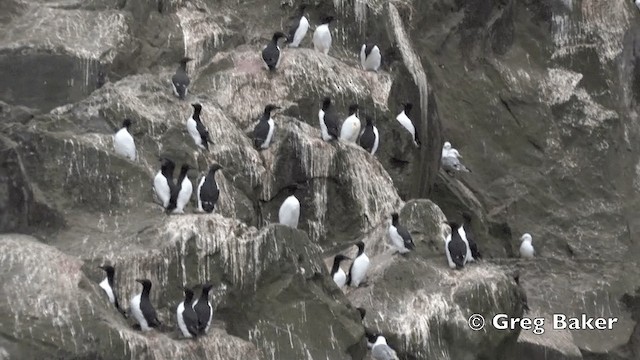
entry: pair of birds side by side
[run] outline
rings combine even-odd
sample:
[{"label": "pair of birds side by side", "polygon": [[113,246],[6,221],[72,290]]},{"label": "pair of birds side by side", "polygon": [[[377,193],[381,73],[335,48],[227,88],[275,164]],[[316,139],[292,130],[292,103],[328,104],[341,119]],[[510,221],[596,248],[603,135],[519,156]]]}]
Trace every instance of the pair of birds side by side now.
[{"label": "pair of birds side by side", "polygon": [[454,172],[460,171],[465,172],[472,172],[465,165],[460,162],[460,160],[462,157],[457,149],[453,148],[450,142],[446,141],[443,146],[441,157],[441,167],[445,170],[447,174],[453,176]]},{"label": "pair of birds side by side", "polygon": [[[212,288],[212,284],[202,284],[200,297],[194,301],[194,292],[189,288],[184,287],[185,299],[177,307],[176,315],[178,327],[184,337],[189,338],[207,334],[213,317],[213,308],[209,300],[209,292]],[[150,300],[150,293],[152,286],[152,282],[147,279],[136,279],[135,281],[141,284],[143,288],[141,292],[133,296],[130,301],[130,313],[139,326],[142,331],[148,331],[158,327],[162,324],[158,318],[157,313]],[[98,284],[106,293],[110,303],[126,318],[127,314],[120,306],[115,288],[115,267],[111,265],[105,265],[98,267],[106,272],[106,276],[104,280]]]},{"label": "pair of birds side by side", "polygon": [[341,288],[346,285],[354,287],[358,287],[363,284],[370,264],[370,260],[364,251],[365,246],[364,242],[360,241],[355,244],[359,250],[350,267],[348,274],[344,272],[340,266],[341,262],[347,260],[351,260],[350,258],[342,254],[337,254],[334,258],[333,267],[332,265],[331,274],[332,278],[338,287]]},{"label": "pair of birds side by side", "polygon": [[[173,174],[175,165],[173,161],[166,157],[161,159],[161,168],[154,178],[154,190],[157,197],[163,207],[168,213],[183,214],[185,206],[189,203],[193,190],[193,186],[186,173],[192,168],[187,164],[183,164],[178,178],[175,184],[173,180]],[[219,164],[211,165],[207,174],[200,179],[196,192],[197,208],[199,212],[211,213],[214,209],[219,197],[219,189],[215,179],[215,173],[222,168]]]},{"label": "pair of birds side by side", "polygon": [[378,130],[375,125],[373,120],[369,115],[365,115],[366,123],[364,129],[362,129],[360,120],[357,115],[359,107],[356,103],[349,106],[349,115],[342,124],[340,124],[339,117],[336,112],[329,97],[325,97],[322,102],[318,115],[322,140],[329,142],[338,139],[348,142],[356,143],[359,140],[361,147],[371,154],[374,155],[378,148],[380,139]]}]

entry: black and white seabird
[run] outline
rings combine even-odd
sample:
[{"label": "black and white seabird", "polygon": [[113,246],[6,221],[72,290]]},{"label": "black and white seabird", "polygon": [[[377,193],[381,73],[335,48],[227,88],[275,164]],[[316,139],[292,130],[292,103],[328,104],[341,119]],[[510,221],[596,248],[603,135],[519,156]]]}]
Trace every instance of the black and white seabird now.
[{"label": "black and white seabird", "polygon": [[369,116],[365,115],[366,124],[364,129],[360,136],[360,144],[368,153],[369,151],[371,155],[375,155],[379,145],[379,133],[377,128],[374,123],[373,119]]},{"label": "black and white seabird", "polygon": [[178,327],[182,334],[186,338],[190,338],[195,337],[199,335],[198,328],[198,318],[192,306],[194,294],[192,290],[186,287],[185,286],[184,291],[185,297],[183,302],[182,302],[177,306],[176,315],[177,319]]},{"label": "black and white seabird", "polygon": [[219,198],[219,189],[215,177],[215,173],[223,168],[218,164],[213,164],[209,169],[207,175],[202,177],[199,183],[196,196],[197,196],[198,211],[202,212],[211,213],[215,208],[215,206]]},{"label": "black and white seabird", "polygon": [[420,137],[418,132],[412,121],[409,117],[410,113],[414,104],[408,102],[403,104],[403,110],[397,115],[396,119],[411,135],[414,145],[419,148],[421,145]]},{"label": "black and white seabird", "polygon": [[275,71],[279,64],[281,59],[281,52],[279,47],[278,42],[281,38],[286,38],[285,34],[281,32],[274,32],[272,39],[262,51],[262,57],[264,64],[265,68],[271,71]]},{"label": "black and white seabird", "polygon": [[148,331],[152,328],[158,327],[161,323],[158,319],[156,311],[151,303],[149,296],[152,285],[151,281],[147,279],[136,279],[135,281],[143,285],[143,291],[133,297],[130,302],[130,311],[134,318],[139,324],[142,331]]},{"label": "black and white seabird", "polygon": [[202,110],[202,105],[198,103],[193,103],[195,104],[191,104],[194,110],[192,116],[188,119],[186,124],[187,130],[189,134],[193,139],[196,145],[201,148],[208,150],[211,142],[209,131],[206,128],[202,122],[200,115]]},{"label": "black and white seabird", "polygon": [[375,334],[367,340],[371,341],[375,336],[375,340],[371,348],[371,355],[374,360],[399,360],[396,352],[388,345],[385,337],[380,334]]},{"label": "black and white seabird", "polygon": [[307,18],[305,17],[304,12],[307,6],[305,3],[299,6],[296,14],[291,19],[289,31],[289,35],[286,42],[289,47],[299,47],[300,43],[304,38],[309,28],[309,23]]},{"label": "black and white seabird", "polygon": [[258,123],[255,127],[253,133],[254,146],[258,149],[267,149],[272,142],[275,129],[275,123],[271,116],[271,112],[281,108],[272,104],[268,104],[270,105],[265,106],[264,111]]},{"label": "black and white seabird", "polygon": [[392,222],[389,226],[388,231],[389,236],[392,247],[402,254],[406,253],[414,249],[415,245],[408,230],[399,223],[399,214],[394,212],[391,216],[392,218]]},{"label": "black and white seabird", "polygon": [[186,98],[188,92],[188,88],[190,84],[190,79],[187,73],[186,67],[188,62],[194,60],[187,57],[185,57],[180,60],[180,64],[175,73],[172,77],[172,83],[174,94],[182,100]]},{"label": "black and white seabird", "polygon": [[521,245],[519,250],[520,254],[520,257],[525,258],[533,258],[535,253],[534,246],[533,248],[532,241],[532,237],[529,233],[525,233],[521,238]]},{"label": "black and white seabird", "polygon": [[325,141],[330,141],[339,138],[339,122],[338,117],[331,105],[331,100],[329,97],[325,97],[322,102],[322,106],[318,113],[321,131],[322,139]]},{"label": "black and white seabird", "polygon": [[136,161],[136,149],[134,140],[129,131],[130,126],[132,125],[132,121],[129,119],[124,119],[122,126],[116,133],[114,136],[114,144],[115,152],[120,155],[126,157],[132,161]]},{"label": "black and white seabird", "polygon": [[380,50],[377,45],[371,44],[363,44],[361,48],[360,58],[363,69],[367,71],[373,71],[377,72],[381,64],[381,55]]},{"label": "black and white seabird", "polygon": [[312,40],[313,40],[314,48],[315,50],[327,55],[331,47],[332,42],[332,38],[329,26],[332,21],[334,20],[334,16],[326,16],[321,19],[321,25],[318,26],[314,32]]},{"label": "black and white seabird", "polygon": [[361,128],[361,124],[360,120],[357,116],[357,112],[360,107],[356,104],[352,104],[349,108],[349,115],[342,124],[340,134],[340,139],[347,142],[356,142],[360,133]]},{"label": "black and white seabird", "polygon": [[114,266],[108,265],[100,266],[98,267],[105,271],[106,275],[105,279],[98,284],[106,293],[111,304],[113,304],[120,313],[126,317],[125,311],[120,307],[117,294],[115,288],[115,283],[114,279],[115,275],[115,270]]},{"label": "black and white seabird", "polygon": [[279,209],[279,223],[293,228],[297,228],[299,222],[300,212],[300,203],[295,195],[296,191],[303,188],[303,187],[298,184],[294,183],[289,185],[284,189],[287,191],[288,196],[281,205]]},{"label": "black and white seabird", "polygon": [[188,172],[191,167],[187,164],[183,164],[181,168],[180,174],[175,185],[172,190],[171,197],[167,210],[173,213],[178,214],[184,214],[184,208],[189,202],[192,194],[193,188],[192,184],[187,175]]},{"label": "black and white seabird", "polygon": [[154,190],[156,195],[162,206],[166,209],[169,205],[171,198],[171,194],[175,185],[173,181],[173,174],[175,167],[175,165],[173,161],[167,158],[161,158],[161,169],[156,175],[154,179]]},{"label": "black and white seabird", "polygon": [[471,214],[465,211],[461,214],[464,220],[463,224],[460,229],[460,234],[464,233],[469,245],[471,256],[467,258],[467,261],[475,261],[481,259],[482,257],[475,240],[475,236],[472,230],[471,224],[472,218]]},{"label": "black and white seabird", "polygon": [[359,241],[354,245],[358,247],[358,251],[357,255],[352,263],[348,274],[346,283],[350,286],[357,287],[364,282],[365,277],[370,264],[370,261],[368,257],[364,252],[365,245],[363,241]]},{"label": "black and white seabird", "polygon": [[200,296],[193,305],[193,309],[194,309],[197,315],[198,323],[198,330],[200,334],[206,334],[210,327],[213,315],[213,308],[209,300],[209,292],[213,286],[210,284],[202,284],[202,290]]},{"label": "black and white seabird", "polygon": [[340,263],[345,260],[349,260],[351,259],[341,254],[339,254],[334,257],[333,265],[331,271],[331,275],[334,281],[339,288],[345,287],[347,277],[345,273],[340,266]]},{"label": "black and white seabird", "polygon": [[451,234],[446,237],[445,244],[445,250],[450,268],[455,269],[462,269],[467,261],[466,257],[467,253],[467,246],[461,237],[459,231],[460,225],[454,222],[447,223],[451,229]]}]

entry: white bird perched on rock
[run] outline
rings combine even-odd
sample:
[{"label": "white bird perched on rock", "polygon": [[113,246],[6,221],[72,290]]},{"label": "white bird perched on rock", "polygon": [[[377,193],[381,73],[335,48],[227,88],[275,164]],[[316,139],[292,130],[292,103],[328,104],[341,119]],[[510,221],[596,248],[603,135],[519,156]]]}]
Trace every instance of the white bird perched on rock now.
[{"label": "white bird perched on rock", "polygon": [[347,142],[356,142],[360,134],[361,126],[361,122],[357,115],[358,108],[359,108],[357,104],[352,104],[349,108],[349,115],[342,124],[340,134],[340,139]]},{"label": "white bird perched on rock", "polygon": [[377,72],[381,64],[381,57],[380,50],[377,45],[369,44],[363,44],[361,48],[360,58],[361,60],[361,64],[364,70],[369,71],[373,71]]},{"label": "white bird perched on rock", "polygon": [[137,160],[136,159],[136,149],[134,139],[128,131],[133,122],[129,119],[125,119],[122,124],[122,128],[118,130],[114,136],[114,144],[115,152],[120,155],[128,158],[133,161]]},{"label": "white bird perched on rock", "polygon": [[304,38],[309,28],[309,23],[307,18],[305,17],[304,12],[307,6],[305,3],[299,6],[296,16],[295,14],[291,19],[289,33],[288,37],[286,41],[289,47],[299,47],[300,43]]},{"label": "white bird perched on rock", "polygon": [[399,213],[392,213],[392,222],[389,226],[388,233],[391,245],[402,254],[404,254],[416,248],[409,231],[399,223]]},{"label": "white bird perched on rock", "polygon": [[297,228],[299,222],[300,212],[300,203],[295,194],[296,190],[304,189],[304,187],[298,184],[294,183],[287,186],[286,190],[289,196],[285,200],[282,204],[279,210],[279,223],[293,228]]},{"label": "white bird perched on rock", "polygon": [[340,266],[340,263],[345,260],[349,260],[351,259],[341,254],[339,254],[334,257],[333,265],[331,271],[331,275],[334,281],[339,288],[341,288],[345,286],[347,279],[346,273],[342,269]]},{"label": "white bird perched on rock", "polygon": [[533,258],[535,253],[534,246],[533,248],[532,241],[532,237],[529,233],[525,233],[521,238],[520,255],[520,257],[525,258]]},{"label": "white bird perched on rock", "polygon": [[471,172],[471,170],[461,163],[459,159],[463,157],[460,154],[456,149],[452,147],[451,143],[447,141],[444,144],[441,157],[442,165],[443,169],[450,175],[452,175],[454,171],[458,171]]},{"label": "white bird perched on rock", "polygon": [[409,117],[410,114],[413,107],[412,103],[407,102],[402,104],[403,110],[397,115],[396,120],[411,134],[412,140],[414,144],[417,148],[420,148],[421,144],[420,136],[413,122]]},{"label": "white bird perched on rock", "polygon": [[374,334],[367,340],[373,343],[371,350],[371,354],[374,360],[399,360],[397,354],[387,343],[385,337],[379,334]]},{"label": "white bird perched on rock", "polygon": [[332,38],[331,33],[329,27],[330,23],[334,20],[334,16],[326,16],[322,18],[321,23],[315,30],[312,38],[315,50],[327,55],[331,47],[332,42]]},{"label": "white bird perched on rock", "polygon": [[352,263],[347,276],[346,284],[350,286],[357,287],[364,282],[365,277],[370,264],[370,261],[368,257],[364,252],[364,248],[365,246],[363,241],[359,241],[354,245],[358,247],[358,251],[357,255]]}]

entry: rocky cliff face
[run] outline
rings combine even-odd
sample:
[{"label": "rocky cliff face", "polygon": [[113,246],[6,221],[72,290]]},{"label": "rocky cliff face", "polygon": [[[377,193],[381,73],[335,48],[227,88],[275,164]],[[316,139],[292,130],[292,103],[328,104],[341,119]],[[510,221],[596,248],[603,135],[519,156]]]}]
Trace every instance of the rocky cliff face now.
[{"label": "rocky cliff face", "polygon": [[[640,187],[637,102],[640,94],[635,46],[639,39],[638,10],[631,1],[561,0],[309,1],[308,17],[314,26],[325,12],[337,15],[330,57],[313,52],[309,32],[300,49],[285,49],[279,71],[271,75],[263,71],[258,53],[274,31],[284,28],[298,1],[129,0],[53,1],[3,0],[0,4],[0,227],[1,235],[0,358],[34,358],[48,356],[64,359],[363,359],[368,357],[356,306],[369,310],[363,325],[381,330],[403,359],[635,359],[640,357],[635,289],[639,288],[637,194]],[[216,177],[222,193],[215,215],[166,216],[152,200],[151,182],[161,155],[197,168],[188,175],[193,182],[215,161],[224,167]],[[469,314],[522,316],[519,291],[511,277],[518,269],[533,315],[549,319],[553,313],[619,317],[619,323],[609,332],[548,330],[541,336],[526,331],[468,330]],[[321,97],[331,95],[342,114],[353,101],[375,118],[382,137],[375,158],[354,145],[321,141],[316,117]],[[133,279],[145,276],[154,282],[151,297],[167,327],[150,333],[139,333],[109,305],[97,283],[103,276],[97,265],[115,263],[118,290],[124,307],[139,289]],[[173,316],[181,297],[179,286],[213,281],[214,331],[198,342],[178,340]],[[459,218],[461,210],[469,210],[485,261],[458,272],[447,269],[440,222]],[[372,264],[367,288],[338,290],[326,268],[337,251],[350,255],[356,240],[364,240]],[[299,231],[273,224],[290,180],[308,184],[300,197],[302,213]],[[265,104],[277,104],[275,144],[267,151],[254,151],[248,135]],[[406,257],[391,254],[385,245],[390,213],[399,211],[418,248]],[[214,140],[210,152],[199,152],[184,129],[193,102],[204,104],[203,120]],[[134,163],[113,153],[112,136],[124,117],[130,118],[140,158]],[[443,141],[452,141],[473,173],[451,177],[438,169]],[[188,68],[193,83],[186,103],[172,96],[169,80],[182,56],[194,58]],[[370,40],[382,48],[383,66],[379,73],[363,72],[359,65],[359,47]],[[413,118],[424,145],[417,150],[395,117],[404,101],[415,103]],[[529,261],[514,259],[522,232],[532,233],[538,257]]]}]

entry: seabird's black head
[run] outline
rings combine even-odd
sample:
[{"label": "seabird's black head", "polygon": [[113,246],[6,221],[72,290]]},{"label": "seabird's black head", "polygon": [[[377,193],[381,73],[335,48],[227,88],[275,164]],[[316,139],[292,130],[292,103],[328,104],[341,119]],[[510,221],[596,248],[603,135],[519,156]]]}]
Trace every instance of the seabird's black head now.
[{"label": "seabird's black head", "polygon": [[335,20],[335,17],[330,15],[329,16],[325,16],[321,18],[321,24],[329,24]]},{"label": "seabird's black head", "polygon": [[214,173],[218,170],[224,169],[223,168],[220,164],[214,163],[215,164],[211,165],[209,171]]},{"label": "seabird's black head", "polygon": [[373,127],[375,123],[372,117],[368,115],[365,115],[365,118],[367,126],[372,127]]},{"label": "seabird's black head", "polygon": [[193,299],[194,294],[193,290],[187,287],[184,287],[183,290],[184,290],[185,298],[185,303],[191,303]]},{"label": "seabird's black head", "polygon": [[469,212],[465,211],[463,213],[462,211],[462,216],[465,221],[469,223],[470,223],[472,219],[472,215]]},{"label": "seabird's black head", "polygon": [[291,183],[285,187],[286,190],[289,195],[294,195],[296,191],[305,189],[306,187],[300,184],[296,183]]},{"label": "seabird's black head", "polygon": [[374,343],[376,342],[378,337],[381,336],[379,333],[366,333],[367,338],[370,343]]},{"label": "seabird's black head", "polygon": [[408,102],[401,104],[403,105],[403,109],[406,115],[408,116],[411,111],[413,107],[413,104],[409,102]]},{"label": "seabird's black head", "polygon": [[362,254],[364,251],[365,245],[363,241],[359,241],[354,245],[358,247],[358,255]]},{"label": "seabird's black head", "polygon": [[192,167],[188,164],[183,164],[181,167],[181,173],[185,173],[186,174]]},{"label": "seabird's black head", "polygon": [[399,214],[397,213],[393,213],[391,214],[392,220],[394,223],[398,221],[399,219]]},{"label": "seabird's black head", "polygon": [[453,231],[457,230],[460,226],[458,223],[454,222],[448,222],[448,224],[451,228],[452,232]]},{"label": "seabird's black head", "polygon": [[186,66],[187,63],[193,60],[194,59],[187,57],[185,57],[180,60],[180,64]]},{"label": "seabird's black head", "polygon": [[200,113],[202,109],[202,105],[198,103],[194,103],[190,105],[194,108],[194,112],[198,114]]},{"label": "seabird's black head", "polygon": [[264,114],[270,115],[273,110],[281,109],[279,108],[281,107],[271,104],[269,104],[265,106],[264,110]]},{"label": "seabird's black head", "polygon": [[152,286],[152,284],[150,280],[148,279],[136,279],[135,281],[143,285],[143,291],[149,292]]},{"label": "seabird's black head", "polygon": [[109,265],[105,265],[103,266],[99,266],[99,268],[105,271],[107,275],[107,277],[113,277],[115,272],[115,268],[113,266]]},{"label": "seabird's black head", "polygon": [[202,293],[203,295],[207,295],[212,288],[213,288],[213,284],[209,283],[206,283],[201,285],[202,289]]},{"label": "seabird's black head", "polygon": [[358,111],[359,107],[359,105],[357,104],[351,104],[349,107],[349,115],[353,115]]},{"label": "seabird's black head", "polygon": [[132,125],[132,121],[130,119],[126,118],[126,120],[125,118],[122,124],[122,127],[125,128],[130,129],[128,128]]},{"label": "seabird's black head", "polygon": [[279,31],[273,34],[272,41],[277,43],[279,40],[280,39],[287,39],[287,37],[283,32]]},{"label": "seabird's black head", "polygon": [[362,308],[363,307],[358,307],[357,309],[360,314],[361,320],[363,320],[366,315],[366,309]]},{"label": "seabird's black head", "polygon": [[329,97],[325,97],[323,100],[322,105],[322,110],[326,111],[331,105],[331,99]]},{"label": "seabird's black head", "polygon": [[334,257],[334,264],[339,264],[343,261],[346,260],[350,260],[350,258],[342,254],[339,254]]}]

